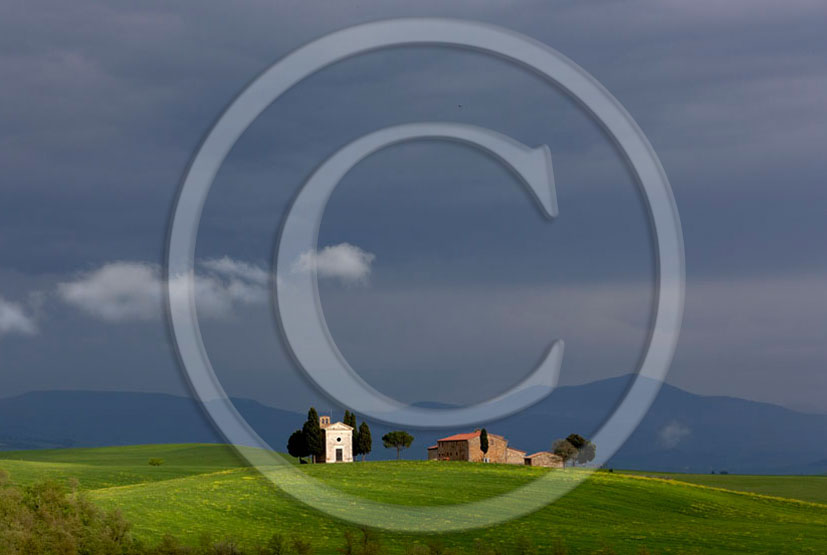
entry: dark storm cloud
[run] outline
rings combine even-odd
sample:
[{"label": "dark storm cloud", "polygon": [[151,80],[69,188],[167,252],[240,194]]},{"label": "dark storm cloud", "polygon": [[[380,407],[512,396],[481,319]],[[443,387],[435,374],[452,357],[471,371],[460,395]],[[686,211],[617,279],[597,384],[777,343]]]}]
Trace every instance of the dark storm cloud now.
[{"label": "dark storm cloud", "polygon": [[[181,174],[204,133],[244,83],[292,49],[331,30],[364,21],[400,15],[438,15],[477,19],[511,27],[552,45],[590,71],[630,110],[655,146],[671,179],[684,225],[688,272],[687,325],[673,372],[675,382],[691,389],[748,396],[817,409],[827,355],[815,330],[824,328],[823,289],[817,279],[827,268],[823,145],[827,142],[827,68],[824,6],[819,2],[518,2],[481,7],[478,2],[398,4],[294,3],[253,2],[242,5],[191,3],[7,3],[0,7],[0,196],[0,297],[36,321],[39,334],[4,335],[4,390],[81,387],[173,389],[181,387],[160,320],[109,327],[53,300],[43,304],[35,293],[116,260],[155,264],[161,260],[168,216]],[[554,327],[555,292],[570,289],[565,301],[593,299],[600,307],[590,330],[588,318],[560,326],[588,356],[572,354],[576,381],[628,371],[645,327],[652,270],[650,237],[631,180],[599,131],[571,103],[535,77],[484,56],[425,48],[368,55],[327,70],[288,94],[262,116],[229,157],[205,211],[200,257],[232,256],[266,266],[272,254],[273,235],[292,193],[320,160],[353,138],[382,126],[425,118],[465,121],[498,129],[524,142],[551,145],[561,198],[561,219],[550,226],[541,220],[509,175],[470,151],[438,145],[413,145],[382,153],[353,171],[332,200],[322,228],[323,245],[349,241],[377,255],[372,289],[328,291],[325,310],[347,351],[389,389],[395,385],[380,369],[392,366],[390,353],[407,350],[412,366],[437,375],[448,365],[457,384],[488,360],[483,371],[495,386],[497,367],[528,367],[547,334],[527,335],[523,321]],[[239,391],[253,396],[261,373],[288,366],[282,351],[270,344],[238,353],[233,334],[265,341],[272,323],[264,308],[252,329],[214,322],[213,354],[229,367],[241,356],[244,368],[226,374]],[[418,354],[410,331],[418,330],[429,355]],[[396,326],[387,324],[403,311],[412,313]],[[374,353],[376,332],[387,347]]]}]

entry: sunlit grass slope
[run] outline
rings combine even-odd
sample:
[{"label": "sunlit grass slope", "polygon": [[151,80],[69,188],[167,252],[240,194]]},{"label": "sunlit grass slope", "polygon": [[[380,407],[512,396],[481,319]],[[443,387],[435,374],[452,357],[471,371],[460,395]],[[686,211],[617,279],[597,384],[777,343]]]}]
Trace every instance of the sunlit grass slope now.
[{"label": "sunlit grass slope", "polygon": [[[185,445],[145,445],[118,447],[0,452],[0,467],[11,473],[15,482],[23,484],[45,477],[77,479],[82,489],[93,489],[170,479],[240,467],[244,464],[232,448],[224,445],[208,445],[189,444]],[[153,467],[148,464],[149,458],[161,458],[165,462],[160,467]]]},{"label": "sunlit grass slope", "polygon": [[[733,492],[680,481],[600,472],[555,504],[533,514],[493,528],[446,535],[437,538],[447,546],[469,548],[477,537],[490,544],[511,544],[527,536],[542,552],[562,541],[572,554],[608,547],[619,553],[636,553],[643,545],[652,552],[827,552],[827,505],[741,492]],[[134,524],[137,536],[153,541],[168,532],[195,543],[204,532],[215,537],[232,537],[248,544],[261,542],[277,531],[289,537],[295,533],[311,540],[318,553],[335,553],[342,543],[342,532],[352,527],[319,514],[279,492],[253,470],[242,466],[230,450],[221,446],[144,446],[123,448],[11,453],[12,460],[0,460],[0,467],[10,471],[15,482],[29,481],[55,471],[64,476],[76,476],[94,501],[107,508],[119,507]],[[488,497],[510,490],[547,471],[515,466],[412,461],[302,466],[301,470],[345,491],[379,501],[408,504],[458,503]],[[412,540],[424,543],[432,538],[382,534],[382,542],[387,553],[403,553],[402,544]],[[162,467],[151,467],[146,463],[151,456],[166,459]],[[576,470],[552,471],[564,479]],[[824,483],[814,476],[814,488]]]},{"label": "sunlit grass slope", "polygon": [[624,471],[624,473],[675,480],[730,490],[742,491],[780,497],[792,498],[827,504],[827,476],[782,476],[748,475],[694,474],[690,474],[630,471]]}]

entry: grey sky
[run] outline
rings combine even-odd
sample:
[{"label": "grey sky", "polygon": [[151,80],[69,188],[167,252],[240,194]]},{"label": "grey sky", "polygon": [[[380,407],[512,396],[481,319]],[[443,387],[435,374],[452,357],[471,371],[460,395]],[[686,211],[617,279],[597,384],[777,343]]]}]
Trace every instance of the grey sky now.
[{"label": "grey sky", "polygon": [[[161,305],[154,293],[170,209],[183,171],[210,124],[248,81],[287,52],[331,30],[383,17],[425,15],[470,18],[504,25],[548,43],[588,70],[622,102],[649,136],[671,180],[683,223],[688,275],[685,326],[669,382],[693,391],[755,399],[826,412],[827,252],[822,244],[827,233],[824,146],[827,142],[827,8],[820,2],[518,2],[481,7],[478,2],[405,4],[262,2],[228,5],[198,3],[81,3],[5,3],[0,9],[0,308],[3,395],[36,389],[80,388],[186,392],[158,309],[151,308],[109,321],[62,296],[59,284],[82,281],[104,265],[125,261],[146,305]],[[321,295],[333,335],[351,362],[376,387],[407,400],[472,401],[496,393],[526,374],[551,339],[565,337],[564,383],[577,383],[633,371],[646,335],[651,298],[651,239],[635,184],[597,126],[563,95],[528,72],[483,55],[437,48],[415,48],[376,53],[343,62],[307,80],[270,107],[237,144],[218,178],[205,212],[197,253],[201,259],[229,258],[267,269],[284,209],[309,171],[340,146],[378,127],[424,119],[457,121],[490,127],[530,145],[548,144],[553,152],[561,218],[548,225],[513,178],[495,163],[470,149],[442,143],[411,143],[379,153],[353,169],[333,196],[322,226],[320,245],[353,244],[375,256],[368,281],[359,285],[324,280]],[[205,270],[199,309],[216,311],[205,323],[205,341],[229,393],[296,408],[314,395],[285,355],[266,300],[255,297],[255,281]]]}]

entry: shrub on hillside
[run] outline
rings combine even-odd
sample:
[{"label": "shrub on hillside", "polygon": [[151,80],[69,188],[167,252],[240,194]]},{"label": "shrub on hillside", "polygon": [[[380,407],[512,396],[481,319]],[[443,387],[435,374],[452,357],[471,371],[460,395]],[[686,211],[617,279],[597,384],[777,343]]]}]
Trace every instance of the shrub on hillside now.
[{"label": "shrub on hillside", "polygon": [[259,550],[259,555],[288,555],[290,552],[289,546],[287,540],[280,534],[273,534],[266,544],[261,548]]},{"label": "shrub on hillside", "polygon": [[296,555],[310,555],[313,553],[312,544],[308,541],[302,538],[298,537],[294,537],[292,541],[292,548]]},{"label": "shrub on hillside", "polygon": [[136,553],[137,547],[129,533],[130,526],[118,511],[102,512],[82,494],[55,480],[42,481],[23,488],[13,485],[5,472],[0,471],[0,553],[82,553],[91,555],[104,554],[118,555]]},{"label": "shrub on hillside", "polygon": [[361,527],[358,534],[349,530],[344,532],[344,546],[337,551],[344,555],[380,555],[382,551],[381,545],[378,540],[374,531],[366,527]]},{"label": "shrub on hillside", "polygon": [[536,555],[538,552],[536,548],[529,538],[525,536],[520,536],[517,540],[514,545],[514,551],[515,555]]}]

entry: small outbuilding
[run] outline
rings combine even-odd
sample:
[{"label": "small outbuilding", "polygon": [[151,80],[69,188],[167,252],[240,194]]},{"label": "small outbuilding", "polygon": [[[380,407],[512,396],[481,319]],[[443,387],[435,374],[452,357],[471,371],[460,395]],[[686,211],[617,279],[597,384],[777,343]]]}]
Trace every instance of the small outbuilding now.
[{"label": "small outbuilding", "polygon": [[547,451],[541,451],[524,457],[524,464],[528,466],[558,468],[563,468],[564,466],[562,458],[558,455]]}]

